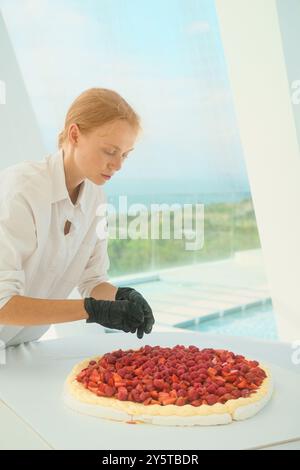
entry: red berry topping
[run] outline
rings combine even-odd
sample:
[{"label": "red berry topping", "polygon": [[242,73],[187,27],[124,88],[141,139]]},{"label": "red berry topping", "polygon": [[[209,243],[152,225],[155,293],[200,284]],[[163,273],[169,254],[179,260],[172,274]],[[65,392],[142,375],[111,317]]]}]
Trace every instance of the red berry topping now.
[{"label": "red berry topping", "polygon": [[260,368],[257,361],[247,360],[243,355],[236,355],[231,351],[206,348],[202,350],[195,346],[186,347],[182,345],[171,347],[150,346],[146,345],[137,350],[119,350],[104,354],[98,361],[91,360],[86,368],[79,373],[76,378],[85,388],[99,396],[140,403],[146,406],[155,404],[163,406],[170,405],[183,406],[188,404],[193,406],[212,405],[243,397],[248,397],[251,393],[255,393],[266,377],[265,371]]}]

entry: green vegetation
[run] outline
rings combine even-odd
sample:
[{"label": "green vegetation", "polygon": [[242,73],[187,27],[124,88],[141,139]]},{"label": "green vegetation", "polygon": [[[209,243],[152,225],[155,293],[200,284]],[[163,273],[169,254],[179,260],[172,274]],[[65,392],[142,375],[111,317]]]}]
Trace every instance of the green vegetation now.
[{"label": "green vegetation", "polygon": [[[131,273],[152,271],[165,268],[227,258],[233,256],[236,251],[260,248],[260,243],[253,206],[250,198],[237,203],[226,203],[204,204],[204,246],[199,250],[188,251],[184,248],[189,240],[183,238],[178,240],[174,239],[173,232],[174,213],[170,213],[171,227],[170,231],[171,235],[169,240],[160,239],[151,241],[150,232],[150,213],[148,218],[149,230],[149,235],[148,239],[126,240],[109,238],[110,276],[118,276]],[[195,215],[194,213],[192,228],[195,229]],[[136,217],[128,217],[128,226],[131,220]],[[159,226],[161,229],[162,219],[161,214]]]}]

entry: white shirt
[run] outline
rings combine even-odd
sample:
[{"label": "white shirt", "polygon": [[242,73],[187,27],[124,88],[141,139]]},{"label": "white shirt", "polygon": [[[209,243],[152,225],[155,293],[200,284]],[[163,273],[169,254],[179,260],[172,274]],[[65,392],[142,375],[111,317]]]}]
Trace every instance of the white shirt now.
[{"label": "white shirt", "polygon": [[[66,187],[63,160],[64,156],[62,148],[55,153],[38,162],[27,161],[10,167],[0,172],[0,309],[4,306],[13,295],[21,295],[45,299],[66,299],[76,285],[82,298],[89,296],[91,291],[97,284],[109,280],[107,273],[110,264],[107,251],[107,238],[98,239],[96,227],[100,220],[107,224],[106,215],[97,216],[96,212],[99,204],[106,204],[106,197],[102,187],[98,186],[86,179],[81,185],[79,194],[75,205],[71,201]],[[51,325],[23,326],[14,326],[0,325],[0,339],[8,346],[38,339]],[[67,220],[72,223],[68,234],[64,235],[64,227]]]}]

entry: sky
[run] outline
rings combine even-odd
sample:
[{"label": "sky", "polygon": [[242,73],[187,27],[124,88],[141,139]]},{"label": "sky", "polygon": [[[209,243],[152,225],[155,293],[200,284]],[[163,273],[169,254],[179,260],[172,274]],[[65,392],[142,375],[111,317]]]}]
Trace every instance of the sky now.
[{"label": "sky", "polygon": [[85,89],[96,86],[114,89],[130,103],[141,117],[143,133],[116,179],[142,178],[171,179],[189,182],[192,178],[213,191],[221,189],[248,190],[248,179],[238,131],[215,8],[213,0],[112,0],[0,0],[0,6],[43,136],[47,152],[55,151],[57,147],[57,134],[62,129],[65,115],[72,101]]}]

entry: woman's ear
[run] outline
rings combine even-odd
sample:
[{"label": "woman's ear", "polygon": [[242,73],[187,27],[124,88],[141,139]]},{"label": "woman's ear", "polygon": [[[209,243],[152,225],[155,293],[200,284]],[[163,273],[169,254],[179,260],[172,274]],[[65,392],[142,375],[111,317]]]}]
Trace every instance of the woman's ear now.
[{"label": "woman's ear", "polygon": [[75,145],[78,143],[78,139],[80,131],[76,123],[72,123],[69,129],[69,140],[71,144]]}]

